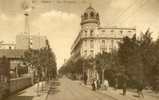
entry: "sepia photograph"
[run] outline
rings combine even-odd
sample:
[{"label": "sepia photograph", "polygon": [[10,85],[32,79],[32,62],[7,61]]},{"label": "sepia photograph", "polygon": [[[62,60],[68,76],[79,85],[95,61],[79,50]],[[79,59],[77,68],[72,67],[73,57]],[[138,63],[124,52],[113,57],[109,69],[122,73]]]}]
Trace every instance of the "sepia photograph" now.
[{"label": "sepia photograph", "polygon": [[0,0],[0,100],[159,100],[159,0]]}]

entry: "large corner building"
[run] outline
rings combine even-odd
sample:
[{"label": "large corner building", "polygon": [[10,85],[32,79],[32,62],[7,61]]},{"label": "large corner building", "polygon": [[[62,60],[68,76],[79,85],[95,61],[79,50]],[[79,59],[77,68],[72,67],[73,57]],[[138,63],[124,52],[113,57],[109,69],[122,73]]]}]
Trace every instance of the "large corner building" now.
[{"label": "large corner building", "polygon": [[[106,52],[110,53],[111,52],[114,50],[118,50],[118,44],[122,39],[122,38],[126,36],[131,37],[136,33],[136,29],[134,28],[130,28],[112,27],[104,27],[100,26],[100,18],[99,14],[95,9],[90,6],[84,11],[84,12],[81,16],[81,29],[73,44],[71,48],[71,57],[70,59],[76,60],[81,57],[85,58],[94,57],[99,53]],[[93,78],[98,77],[98,75],[91,71],[87,71],[87,74],[89,79]]]},{"label": "large corner building", "polygon": [[117,50],[118,48],[118,42],[122,40],[123,37],[127,36],[131,37],[136,33],[136,29],[134,28],[128,28],[110,27],[101,27],[100,24],[100,18],[99,14],[95,9],[90,6],[84,11],[84,12],[81,16],[81,29],[73,44],[71,48],[71,58],[76,59],[77,59],[80,57],[89,57],[89,56],[93,57],[97,54],[104,51],[106,52],[110,52],[113,50]]}]

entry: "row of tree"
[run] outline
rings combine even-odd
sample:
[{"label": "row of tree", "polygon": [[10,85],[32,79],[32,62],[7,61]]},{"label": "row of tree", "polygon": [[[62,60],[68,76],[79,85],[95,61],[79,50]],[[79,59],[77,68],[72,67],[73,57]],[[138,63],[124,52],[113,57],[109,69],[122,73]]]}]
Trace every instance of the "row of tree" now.
[{"label": "row of tree", "polygon": [[34,77],[35,77],[40,80],[43,80],[55,78],[57,74],[57,69],[56,58],[54,53],[51,49],[47,40],[47,47],[37,50],[33,50],[31,49],[25,52],[24,62],[25,62],[27,66],[29,66],[33,71],[34,69]]},{"label": "row of tree", "polygon": [[[105,78],[109,80],[110,84],[110,85],[115,86],[116,82],[116,78],[118,81],[118,87],[122,86],[122,79],[126,79],[128,83],[128,86],[135,89],[139,81],[144,81],[145,85],[146,86],[150,87],[155,90],[159,90],[159,42],[159,38],[155,41],[152,40],[151,33],[148,29],[145,33],[140,36],[140,38],[136,36],[136,33],[132,38],[126,37],[124,37],[122,41],[119,44],[119,48],[118,50],[114,50],[110,53],[105,52],[97,54],[94,58],[89,59],[85,59],[81,58],[74,62],[73,60],[68,61],[66,64],[61,67],[60,72],[61,73],[66,74],[68,73],[83,74],[87,67],[88,68],[93,68],[92,66],[94,65],[100,76],[100,79],[103,81]],[[85,69],[82,69],[84,65]]]}]

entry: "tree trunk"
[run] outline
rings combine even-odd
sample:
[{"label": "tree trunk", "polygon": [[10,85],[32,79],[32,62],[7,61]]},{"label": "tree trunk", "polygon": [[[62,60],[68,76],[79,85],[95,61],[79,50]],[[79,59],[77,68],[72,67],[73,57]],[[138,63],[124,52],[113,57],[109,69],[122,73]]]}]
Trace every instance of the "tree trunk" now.
[{"label": "tree trunk", "polygon": [[104,81],[104,75],[105,69],[102,69],[102,84]]}]

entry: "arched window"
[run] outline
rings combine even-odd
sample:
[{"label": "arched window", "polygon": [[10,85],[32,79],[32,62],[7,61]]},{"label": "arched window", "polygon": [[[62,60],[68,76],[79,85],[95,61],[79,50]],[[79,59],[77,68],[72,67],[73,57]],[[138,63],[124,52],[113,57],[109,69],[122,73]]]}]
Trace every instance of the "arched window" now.
[{"label": "arched window", "polygon": [[99,19],[99,14],[97,12],[96,18]]},{"label": "arched window", "polygon": [[88,18],[88,14],[86,13],[84,13],[84,18],[87,19]]},{"label": "arched window", "polygon": [[90,30],[90,36],[94,36],[93,35],[94,30]]},{"label": "arched window", "polygon": [[94,16],[94,12],[91,12],[90,15],[93,19]]}]

